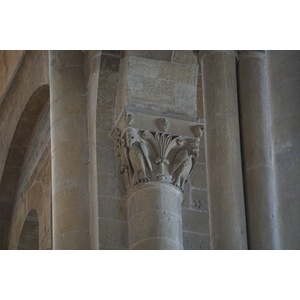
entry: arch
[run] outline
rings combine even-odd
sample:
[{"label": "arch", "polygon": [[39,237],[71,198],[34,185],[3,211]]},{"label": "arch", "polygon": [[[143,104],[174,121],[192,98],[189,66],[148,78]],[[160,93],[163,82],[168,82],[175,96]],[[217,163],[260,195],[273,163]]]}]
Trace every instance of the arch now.
[{"label": "arch", "polygon": [[37,211],[34,209],[32,209],[27,216],[23,225],[19,240],[18,246],[18,250],[38,250],[39,248],[39,223]]},{"label": "arch", "polygon": [[3,172],[0,184],[0,241],[0,249],[8,249],[8,238],[11,225],[11,218],[15,202],[15,197],[19,181],[20,174],[26,152],[29,145],[29,142],[36,125],[39,116],[42,110],[49,101],[49,84],[45,84],[38,87],[36,91],[32,95],[28,101],[22,113],[17,125],[10,145]]}]

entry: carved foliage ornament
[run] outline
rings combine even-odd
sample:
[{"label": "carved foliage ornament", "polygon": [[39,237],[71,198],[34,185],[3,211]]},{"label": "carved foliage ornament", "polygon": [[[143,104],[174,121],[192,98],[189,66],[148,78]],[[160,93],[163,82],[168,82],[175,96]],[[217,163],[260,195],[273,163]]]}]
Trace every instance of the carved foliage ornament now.
[{"label": "carved foliage ornament", "polygon": [[126,185],[128,190],[137,184],[152,181],[164,181],[175,185],[183,191],[184,183],[189,179],[189,175],[193,168],[195,161],[199,154],[199,149],[200,137],[194,138],[188,137],[174,136],[170,134],[158,132],[152,132],[145,130],[141,130],[128,126],[123,132],[117,127],[115,133],[116,154],[120,157],[121,165],[120,171],[124,174]]}]

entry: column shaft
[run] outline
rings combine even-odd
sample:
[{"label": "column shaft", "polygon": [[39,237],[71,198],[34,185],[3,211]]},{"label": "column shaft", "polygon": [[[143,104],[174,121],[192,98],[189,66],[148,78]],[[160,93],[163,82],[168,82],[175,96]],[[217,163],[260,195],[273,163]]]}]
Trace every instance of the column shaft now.
[{"label": "column shaft", "polygon": [[265,61],[265,55],[264,51],[241,51],[238,67],[239,91],[239,105],[241,125],[242,143],[244,184],[247,216],[247,228],[249,249],[274,249],[278,248],[278,234],[276,217],[275,196],[275,185],[273,165],[272,162],[270,116],[269,104],[267,100],[267,87]]},{"label": "column shaft", "polygon": [[281,249],[300,249],[300,186],[299,182],[300,174],[300,130],[300,51],[266,51],[266,57],[267,67],[269,78],[269,100],[271,109],[272,135],[274,162],[274,170],[276,185],[276,201],[278,209],[279,242]]},{"label": "column shaft", "polygon": [[90,249],[90,218],[88,176],[87,105],[85,92],[84,53],[81,51],[50,51],[50,102],[51,106],[50,111],[51,137],[52,171],[52,193],[53,215],[53,249]]},{"label": "column shaft", "polygon": [[181,191],[176,187],[166,183],[154,182],[156,183],[148,183],[137,185],[131,192],[131,194],[128,199],[128,215],[129,237],[129,245],[130,249],[143,250],[147,249],[158,250],[178,250],[183,249],[182,234],[182,221],[181,204],[183,199]]},{"label": "column shaft", "polygon": [[211,243],[212,249],[247,249],[247,241],[242,172],[240,141],[239,122],[237,94],[236,59],[234,51],[201,51],[198,57],[201,61],[204,103],[205,136],[206,144],[206,154],[209,204],[210,221]]}]

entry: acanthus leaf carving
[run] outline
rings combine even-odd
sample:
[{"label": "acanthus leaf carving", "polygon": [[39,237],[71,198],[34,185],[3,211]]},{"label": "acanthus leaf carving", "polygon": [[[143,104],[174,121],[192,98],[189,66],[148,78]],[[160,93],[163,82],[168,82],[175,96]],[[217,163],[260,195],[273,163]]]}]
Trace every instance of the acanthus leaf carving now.
[{"label": "acanthus leaf carving", "polygon": [[162,181],[171,183],[183,191],[185,182],[187,181],[195,163],[195,161],[199,154],[199,149],[200,137],[190,138],[191,137],[174,136],[170,134],[159,132],[151,132],[147,130],[141,130],[131,127],[127,127],[121,135],[120,130],[116,130],[115,139],[116,151],[121,161],[121,172],[124,174],[127,187],[128,190],[137,184],[152,181]]}]

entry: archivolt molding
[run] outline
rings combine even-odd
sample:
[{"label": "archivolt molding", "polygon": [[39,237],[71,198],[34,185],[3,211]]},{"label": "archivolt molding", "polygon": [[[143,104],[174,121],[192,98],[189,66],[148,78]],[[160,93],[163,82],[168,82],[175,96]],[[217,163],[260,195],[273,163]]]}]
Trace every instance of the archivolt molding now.
[{"label": "archivolt molding", "polygon": [[[169,183],[174,185],[183,191],[185,182],[187,181],[199,154],[199,144],[203,134],[203,124],[176,119],[168,118],[159,118],[155,116],[138,113],[125,112],[117,124],[112,133],[115,145],[116,154],[119,158],[120,162],[120,171],[124,176],[128,192],[133,187],[141,183],[160,181]],[[140,125],[144,125],[148,123],[148,129]]]}]

